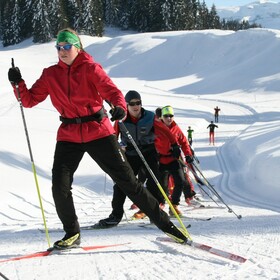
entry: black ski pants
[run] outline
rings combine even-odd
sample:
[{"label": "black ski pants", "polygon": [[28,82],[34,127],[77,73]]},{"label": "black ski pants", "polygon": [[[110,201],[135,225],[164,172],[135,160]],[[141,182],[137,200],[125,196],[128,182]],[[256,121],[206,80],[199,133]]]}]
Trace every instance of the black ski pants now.
[{"label": "black ski pants", "polygon": [[[146,184],[147,188],[151,194],[155,197],[158,203],[165,203],[165,200],[158,187],[154,180],[147,169],[141,158],[137,155],[133,156],[129,155],[126,155],[128,161],[135,175],[136,175],[142,170],[140,169],[144,167],[147,178]],[[112,203],[112,214],[116,217],[120,219],[122,218],[124,211],[123,206],[125,202],[126,195],[122,188],[119,184],[115,184],[114,189]],[[149,167],[157,178],[160,181],[160,174],[159,169],[158,156],[155,149],[148,152],[142,153]],[[141,210],[141,207],[136,204]]]},{"label": "black ski pants", "polygon": [[71,190],[74,174],[85,152],[99,165],[101,169],[111,177],[113,181],[117,183],[121,189],[142,211],[146,213],[153,222],[161,229],[168,227],[169,219],[168,215],[159,208],[159,204],[150,192],[139,183],[120,146],[115,135],[110,136],[85,143],[74,143],[61,141],[57,142],[54,157],[54,161],[52,171],[52,192],[57,213],[63,225],[65,232],[70,233],[75,233],[80,231],[78,220],[76,214]]},{"label": "black ski pants", "polygon": [[167,164],[160,164],[160,169],[162,176],[162,180],[164,187],[168,186],[169,175],[172,175],[174,182],[174,189],[171,198],[172,203],[175,205],[179,205],[181,195],[184,189],[184,194],[186,198],[189,198],[193,196],[192,192],[191,187],[189,183],[186,178],[186,175],[181,164],[178,160],[177,160]]}]

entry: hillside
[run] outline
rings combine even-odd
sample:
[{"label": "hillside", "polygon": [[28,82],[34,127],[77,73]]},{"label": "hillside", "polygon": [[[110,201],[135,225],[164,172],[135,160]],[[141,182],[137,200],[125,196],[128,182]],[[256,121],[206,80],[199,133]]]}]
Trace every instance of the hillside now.
[{"label": "hillside", "polygon": [[227,20],[247,20],[251,24],[255,23],[260,24],[263,28],[280,29],[280,3],[273,1],[259,0],[261,1],[255,1],[249,4],[243,6],[221,7],[217,7],[217,12],[221,19],[223,18]]}]

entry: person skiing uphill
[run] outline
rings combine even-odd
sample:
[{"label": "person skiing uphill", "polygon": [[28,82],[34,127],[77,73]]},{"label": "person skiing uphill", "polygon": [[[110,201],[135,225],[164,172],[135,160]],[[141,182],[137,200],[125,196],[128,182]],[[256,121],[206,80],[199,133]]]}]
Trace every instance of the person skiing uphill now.
[{"label": "person skiing uphill", "polygon": [[209,145],[211,145],[211,142],[214,146],[214,139],[215,141],[214,137],[215,139],[214,134],[215,128],[218,128],[218,126],[213,123],[213,121],[211,121],[211,122],[208,126],[207,129],[209,129]]},{"label": "person skiing uphill", "polygon": [[219,122],[219,113],[221,109],[220,108],[219,109],[217,105],[214,109],[214,113],[215,123]]},{"label": "person skiing uphill", "polygon": [[188,135],[188,140],[190,145],[192,146],[192,140],[193,142],[192,135],[194,131],[191,127],[192,126],[189,126],[187,131]]},{"label": "person skiing uphill", "polygon": [[93,58],[84,50],[81,42],[76,32],[71,29],[64,29],[57,34],[56,46],[59,63],[44,69],[39,79],[28,89],[18,67],[9,68],[8,77],[13,87],[16,97],[21,99],[21,103],[25,107],[30,108],[45,100],[49,96],[52,103],[60,115],[61,124],[57,133],[57,139],[52,170],[52,193],[57,213],[63,225],[65,236],[54,243],[54,248],[65,249],[79,246],[81,241],[80,234],[80,228],[74,205],[71,189],[74,175],[84,154],[88,153],[109,176],[118,184],[125,194],[145,212],[161,230],[183,244],[188,238],[170,221],[167,214],[160,210],[158,202],[137,180],[120,146],[114,133],[114,129],[103,106],[103,100],[107,100],[115,106],[110,112],[112,121],[124,119],[126,112],[126,104],[123,95],[98,63],[94,62]]}]

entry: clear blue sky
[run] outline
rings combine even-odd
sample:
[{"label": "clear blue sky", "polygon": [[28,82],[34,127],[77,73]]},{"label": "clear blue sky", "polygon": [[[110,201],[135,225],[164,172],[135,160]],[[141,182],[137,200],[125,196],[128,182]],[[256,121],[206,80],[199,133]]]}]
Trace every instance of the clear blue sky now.
[{"label": "clear blue sky", "polygon": [[[259,1],[260,0],[204,0],[208,8],[215,4],[216,7],[223,6],[242,6],[251,3]],[[280,2],[280,0],[272,0],[272,2]],[[202,2],[202,0],[199,1]]]}]

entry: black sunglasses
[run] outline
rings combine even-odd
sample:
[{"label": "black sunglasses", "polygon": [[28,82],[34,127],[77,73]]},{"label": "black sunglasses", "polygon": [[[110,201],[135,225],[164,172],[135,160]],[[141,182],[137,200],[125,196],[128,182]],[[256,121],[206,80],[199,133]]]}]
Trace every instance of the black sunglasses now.
[{"label": "black sunglasses", "polygon": [[141,105],[141,101],[136,101],[134,102],[129,102],[128,104],[129,106],[133,106],[137,105],[137,106]]},{"label": "black sunglasses", "polygon": [[173,115],[169,114],[167,115],[163,115],[164,118],[169,118],[167,117],[173,118],[175,116]]}]

